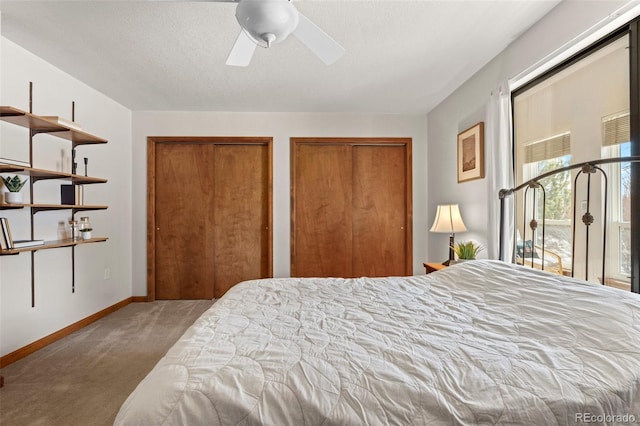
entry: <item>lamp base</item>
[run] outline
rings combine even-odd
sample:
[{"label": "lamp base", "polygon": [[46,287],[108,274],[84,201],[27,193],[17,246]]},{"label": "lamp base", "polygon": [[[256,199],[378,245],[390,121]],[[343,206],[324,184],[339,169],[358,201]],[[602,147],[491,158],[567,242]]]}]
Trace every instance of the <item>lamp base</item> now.
[{"label": "lamp base", "polygon": [[449,238],[449,259],[448,259],[441,264],[447,266],[448,266],[455,260],[454,249],[453,250],[454,244],[454,234],[452,233]]}]

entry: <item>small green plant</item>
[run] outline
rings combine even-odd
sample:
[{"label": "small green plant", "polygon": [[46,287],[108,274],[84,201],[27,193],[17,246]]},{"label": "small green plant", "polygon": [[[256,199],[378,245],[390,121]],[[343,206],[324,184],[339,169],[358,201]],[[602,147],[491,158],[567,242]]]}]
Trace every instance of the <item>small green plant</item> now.
[{"label": "small green plant", "polygon": [[483,250],[483,247],[471,241],[467,241],[469,242],[464,242],[456,243],[452,248],[458,257],[460,259],[467,260],[471,259],[475,259],[478,253]]},{"label": "small green plant", "polygon": [[27,179],[26,178],[23,182],[17,174],[12,177],[2,177],[2,180],[5,186],[9,191],[10,192],[19,192],[27,181]]}]

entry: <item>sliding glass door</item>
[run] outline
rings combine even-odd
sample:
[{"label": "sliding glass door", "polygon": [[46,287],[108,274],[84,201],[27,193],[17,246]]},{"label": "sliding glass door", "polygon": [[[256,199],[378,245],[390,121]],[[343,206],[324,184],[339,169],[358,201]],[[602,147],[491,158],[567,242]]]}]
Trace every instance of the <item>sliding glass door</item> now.
[{"label": "sliding glass door", "polygon": [[[630,38],[635,35],[624,29],[513,93],[514,153],[516,182],[519,184],[550,170],[595,159],[628,155],[632,152],[631,131],[633,116],[631,105],[633,96],[631,86]],[[529,191],[518,200],[516,218],[518,245],[522,254],[525,247],[540,252],[544,246],[544,268],[553,271],[629,290],[632,288],[632,228],[638,233],[638,227],[631,226],[632,196],[639,197],[637,184],[632,184],[630,163],[602,166],[608,177],[592,180],[590,197],[575,178],[577,170],[554,175],[540,181],[545,190],[543,199],[542,191]],[[588,210],[594,217],[594,222],[589,227],[589,233],[586,237],[581,218]],[[602,267],[587,267],[602,263],[603,249],[607,267],[603,278]],[[536,218],[537,227],[534,231],[528,218]],[[590,251],[582,250],[588,243]],[[577,190],[575,202],[572,192]],[[541,260],[543,253],[536,253]]]}]

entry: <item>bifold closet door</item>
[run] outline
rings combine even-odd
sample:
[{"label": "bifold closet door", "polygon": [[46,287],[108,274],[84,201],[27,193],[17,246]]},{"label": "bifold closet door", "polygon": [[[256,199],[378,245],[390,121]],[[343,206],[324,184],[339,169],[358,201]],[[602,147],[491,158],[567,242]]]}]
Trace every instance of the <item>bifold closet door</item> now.
[{"label": "bifold closet door", "polygon": [[153,182],[149,187],[149,231],[151,235],[148,242],[148,293],[151,299],[209,299],[222,297],[232,286],[242,281],[272,276],[271,185],[271,138],[253,138],[254,142],[242,143],[246,138],[189,138],[185,140],[168,138],[149,138],[150,163],[149,180]]},{"label": "bifold closet door", "polygon": [[291,276],[310,277],[343,277],[408,275],[412,273],[411,224],[410,140],[396,143],[392,140],[376,140],[370,144],[368,139],[335,140],[294,138],[292,142],[292,241]]}]

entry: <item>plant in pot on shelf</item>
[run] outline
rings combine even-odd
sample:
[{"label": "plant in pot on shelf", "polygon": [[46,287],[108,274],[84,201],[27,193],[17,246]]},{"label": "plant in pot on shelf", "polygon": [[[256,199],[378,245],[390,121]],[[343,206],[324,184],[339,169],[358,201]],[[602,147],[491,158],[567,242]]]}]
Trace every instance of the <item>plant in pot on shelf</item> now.
[{"label": "plant in pot on shelf", "polygon": [[18,175],[15,175],[11,177],[2,177],[3,184],[7,188],[8,192],[5,192],[4,197],[5,203],[10,204],[21,204],[23,201],[23,197],[20,191],[28,180],[26,178],[23,182]]},{"label": "plant in pot on shelf", "polygon": [[458,258],[458,262],[475,259],[478,253],[483,250],[483,247],[477,244],[472,241],[456,243],[452,248],[457,256]]},{"label": "plant in pot on shelf", "polygon": [[82,240],[86,240],[91,239],[91,234],[92,228],[83,228],[85,229],[80,229],[80,233]]}]

